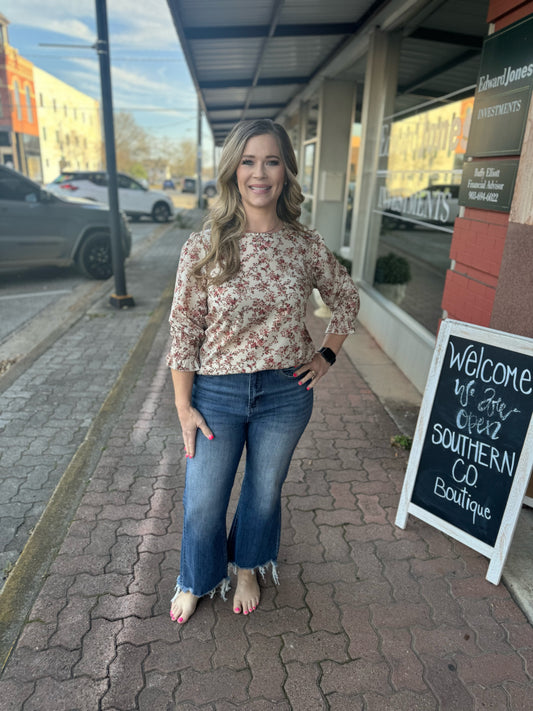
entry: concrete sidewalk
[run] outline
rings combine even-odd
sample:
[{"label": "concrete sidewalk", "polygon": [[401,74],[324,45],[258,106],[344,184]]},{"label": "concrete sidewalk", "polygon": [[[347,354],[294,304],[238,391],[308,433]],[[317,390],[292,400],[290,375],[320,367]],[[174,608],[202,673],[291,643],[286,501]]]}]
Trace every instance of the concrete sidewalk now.
[{"label": "concrete sidewalk", "polygon": [[[122,369],[100,410],[87,415],[85,434],[74,447],[58,487],[7,582],[0,603],[4,624],[7,610],[21,621],[8,629],[14,644],[0,680],[0,711],[193,710],[337,709],[374,711],[459,710],[489,709],[523,711],[530,708],[533,661],[533,629],[504,584],[495,587],[485,580],[487,559],[411,517],[405,531],[395,528],[394,521],[407,459],[405,451],[390,446],[390,438],[398,433],[397,416],[416,407],[416,397],[396,372],[394,377],[402,396],[394,398],[384,380],[389,364],[363,330],[354,336],[318,390],[313,418],[299,446],[284,489],[282,542],[279,561],[280,587],[264,580],[260,609],[248,617],[232,613],[231,599],[202,599],[194,617],[180,629],[167,614],[178,568],[185,464],[165,356],[168,340],[167,318],[171,292],[168,288],[158,302],[153,295],[143,321],[122,356]],[[116,320],[94,348],[114,348],[124,334]],[[60,530],[60,541],[42,564],[43,544]],[[309,322],[317,341],[325,323],[311,314]],[[90,327],[99,319],[87,317],[78,330],[96,337]],[[71,359],[78,364],[85,352],[78,347]],[[94,383],[101,395],[109,390],[107,383]],[[36,384],[28,369],[27,392]],[[70,331],[62,345],[76,343]],[[153,278],[142,283],[154,288]],[[160,294],[166,282],[157,283]]]}]

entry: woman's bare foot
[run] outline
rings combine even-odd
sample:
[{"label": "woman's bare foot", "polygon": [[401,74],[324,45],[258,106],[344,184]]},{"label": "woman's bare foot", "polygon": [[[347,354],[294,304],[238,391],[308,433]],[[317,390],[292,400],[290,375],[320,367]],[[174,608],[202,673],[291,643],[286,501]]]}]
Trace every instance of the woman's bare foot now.
[{"label": "woman's bare foot", "polygon": [[176,621],[181,624],[185,623],[195,611],[199,598],[191,593],[189,592],[180,592],[174,599],[171,604],[170,616],[173,621]]},{"label": "woman's bare foot", "polygon": [[246,569],[239,569],[237,575],[237,585],[234,597],[234,612],[238,614],[242,611],[246,615],[254,611],[259,604],[260,596],[260,590],[255,571]]}]

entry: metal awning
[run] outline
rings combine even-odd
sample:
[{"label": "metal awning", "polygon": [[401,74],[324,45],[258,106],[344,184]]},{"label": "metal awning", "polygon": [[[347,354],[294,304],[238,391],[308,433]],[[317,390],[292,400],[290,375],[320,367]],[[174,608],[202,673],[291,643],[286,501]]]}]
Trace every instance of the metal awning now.
[{"label": "metal awning", "polygon": [[301,101],[310,98],[324,76],[363,83],[369,36],[374,27],[402,33],[402,39],[396,111],[406,110],[429,99],[460,91],[476,82],[482,43],[487,31],[486,19],[489,0],[362,0],[198,0],[167,0],[192,77],[216,143],[221,144],[232,126],[241,119],[264,117],[273,119],[292,112]]}]

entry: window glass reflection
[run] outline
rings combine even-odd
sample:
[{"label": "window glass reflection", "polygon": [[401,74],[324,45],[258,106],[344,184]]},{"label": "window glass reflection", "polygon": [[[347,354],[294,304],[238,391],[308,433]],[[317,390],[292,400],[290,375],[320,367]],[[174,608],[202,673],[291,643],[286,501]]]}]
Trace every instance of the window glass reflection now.
[{"label": "window glass reflection", "polygon": [[[458,195],[473,103],[472,97],[417,113],[406,118],[392,116],[384,126],[380,151],[380,168],[378,172],[371,231],[377,239],[378,247],[374,263],[374,286],[435,335],[442,314],[441,303],[446,273],[450,263],[450,248],[455,219],[459,214]],[[404,279],[402,288],[393,289],[389,287],[400,279]]]}]

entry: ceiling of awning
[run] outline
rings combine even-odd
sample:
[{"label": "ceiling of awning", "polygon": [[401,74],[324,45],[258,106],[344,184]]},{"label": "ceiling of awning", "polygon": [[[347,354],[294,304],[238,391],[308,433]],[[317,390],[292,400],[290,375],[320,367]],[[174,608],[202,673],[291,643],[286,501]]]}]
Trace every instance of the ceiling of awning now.
[{"label": "ceiling of awning", "polygon": [[300,100],[308,98],[314,87],[325,76],[363,83],[369,34],[375,27],[402,33],[401,51],[395,111],[404,111],[428,99],[460,91],[476,82],[482,43],[487,31],[486,17],[489,0],[351,0],[167,0],[192,77],[216,143],[220,144],[234,124],[241,119],[263,117],[275,119],[281,114],[287,114]]}]

